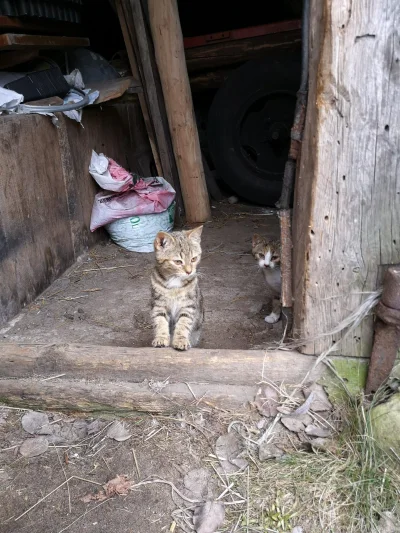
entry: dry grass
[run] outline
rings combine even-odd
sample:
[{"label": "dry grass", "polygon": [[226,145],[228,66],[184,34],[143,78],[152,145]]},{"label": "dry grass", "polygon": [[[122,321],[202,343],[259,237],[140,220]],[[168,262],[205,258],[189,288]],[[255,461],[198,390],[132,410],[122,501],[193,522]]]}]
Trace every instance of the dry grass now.
[{"label": "dry grass", "polygon": [[367,533],[377,531],[380,518],[387,510],[399,514],[400,490],[400,466],[397,459],[389,456],[377,448],[371,432],[369,411],[364,405],[361,398],[348,398],[340,408],[343,431],[328,451],[295,451],[279,459],[256,464],[252,462],[247,472],[235,478],[237,490],[247,493],[248,505],[227,509],[228,526],[223,532],[291,532],[294,527],[301,526],[306,533]]}]

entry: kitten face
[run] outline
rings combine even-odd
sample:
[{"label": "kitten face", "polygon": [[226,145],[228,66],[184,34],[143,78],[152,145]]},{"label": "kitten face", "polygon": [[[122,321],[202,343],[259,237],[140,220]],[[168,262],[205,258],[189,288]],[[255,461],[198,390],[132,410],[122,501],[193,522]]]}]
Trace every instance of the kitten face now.
[{"label": "kitten face", "polygon": [[174,279],[183,280],[193,278],[196,274],[202,251],[201,246],[201,235],[203,227],[202,226],[192,230],[169,233],[163,232],[158,233],[154,242],[157,266],[160,273],[165,279]]},{"label": "kitten face", "polygon": [[255,233],[252,240],[252,253],[259,265],[261,269],[268,268],[274,269],[280,267],[280,243],[277,241],[268,241]]}]

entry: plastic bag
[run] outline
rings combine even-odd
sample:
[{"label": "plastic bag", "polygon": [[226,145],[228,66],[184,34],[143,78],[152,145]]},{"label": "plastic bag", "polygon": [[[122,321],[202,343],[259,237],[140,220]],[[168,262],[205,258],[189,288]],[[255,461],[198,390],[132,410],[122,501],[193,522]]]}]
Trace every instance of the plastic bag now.
[{"label": "plastic bag", "polygon": [[107,191],[122,192],[126,191],[133,183],[133,175],[124,169],[112,159],[107,157],[103,154],[97,154],[93,149],[89,168],[89,172],[101,188]]},{"label": "plastic bag", "polygon": [[175,198],[175,192],[171,185],[161,177],[155,178],[140,178],[135,184],[130,186],[128,191],[121,193],[100,192],[95,196],[91,219],[90,228],[92,232],[98,228],[119,219],[135,216],[139,216],[147,214],[158,213],[167,210]]},{"label": "plastic bag", "polygon": [[141,252],[150,252],[154,251],[153,244],[156,236],[159,231],[164,231],[168,232],[173,230],[175,210],[175,201],[167,210],[160,213],[129,217],[117,220],[107,225],[106,229],[115,243],[130,251]]}]

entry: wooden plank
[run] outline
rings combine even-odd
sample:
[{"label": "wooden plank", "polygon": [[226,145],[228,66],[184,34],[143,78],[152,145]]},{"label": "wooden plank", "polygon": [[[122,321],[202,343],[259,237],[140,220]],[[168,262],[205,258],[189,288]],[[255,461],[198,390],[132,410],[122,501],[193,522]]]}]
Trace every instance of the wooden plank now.
[{"label": "wooden plank", "polygon": [[[75,381],[60,379],[52,381],[44,381],[32,379],[15,380],[1,379],[0,384],[0,402],[15,407],[34,409],[44,409],[57,411],[120,415],[125,416],[134,416],[136,412],[143,412],[157,414],[167,414],[195,407],[197,403],[186,383],[176,383],[166,386],[159,395],[151,390],[147,384]],[[232,386],[217,384],[191,384],[190,386],[198,399],[202,398],[201,405],[238,413],[247,411],[249,402],[253,400],[256,392],[256,386]]]},{"label": "wooden plank", "polygon": [[112,80],[107,80],[102,82],[92,83],[89,84],[92,91],[99,91],[99,97],[95,100],[95,105],[119,98],[129,90],[132,93],[138,93],[142,91],[141,83],[132,77],[125,77]]},{"label": "wooden plank", "polygon": [[[131,35],[127,26],[124,9],[122,4],[122,0],[116,0],[116,8],[126,48],[132,74],[137,80],[141,79],[136,59]],[[139,101],[149,140],[158,174],[161,176],[163,175],[163,169],[161,163],[153,124],[151,120],[146,98],[143,92],[139,94]]]},{"label": "wooden plank", "polygon": [[205,46],[187,49],[185,51],[187,66],[189,73],[217,68],[237,65],[245,61],[263,56],[267,53],[275,53],[277,49],[282,48],[298,47],[301,42],[301,30],[293,30],[291,31],[234,41],[221,42],[211,43]]},{"label": "wooden plank", "polygon": [[222,69],[210,71],[192,73],[189,77],[190,84],[192,92],[199,92],[203,90],[210,89],[216,89],[222,86],[228,77],[232,70],[233,69],[228,68]]},{"label": "wooden plank", "polygon": [[[315,362],[315,358],[292,351],[230,350],[193,349],[186,352],[178,352],[171,349],[143,348],[134,348],[94,345],[23,345],[0,343],[0,367],[2,371],[2,377],[17,378],[30,378],[38,375],[46,377],[65,373],[65,379],[102,379],[141,383],[146,379],[160,381],[167,379],[172,382],[220,383],[230,385],[246,385],[258,383],[264,374],[271,381],[291,383],[295,384],[301,381]],[[319,365],[309,379],[317,379],[323,371],[323,365]]]},{"label": "wooden plank", "polygon": [[151,41],[147,31],[140,0],[118,0],[121,2],[123,15],[129,36],[134,50],[136,62],[147,103],[147,108],[150,115],[154,130],[164,178],[171,183],[177,192],[178,200],[178,204],[180,201],[180,185],[171,143],[165,111],[165,107],[157,70],[155,63],[154,52],[151,47]]},{"label": "wooden plank", "polygon": [[[322,28],[319,57],[311,65],[310,78],[312,83],[301,164],[296,195],[297,200],[294,227],[299,237],[295,261],[299,262],[295,275],[295,327],[305,337],[327,332],[358,307],[365,297],[359,293],[375,290],[380,283],[379,277],[380,265],[398,263],[400,259],[400,178],[398,154],[400,147],[400,115],[397,108],[400,98],[399,69],[400,47],[398,32],[400,21],[400,5],[397,0],[381,1],[358,0],[355,6],[351,0],[324,0],[323,21],[318,0],[312,0],[310,28]],[[354,356],[370,355],[373,330],[370,317],[339,348],[341,354]],[[330,343],[331,338],[304,348],[308,353],[318,353]]]},{"label": "wooden plank", "polygon": [[0,324],[4,323],[30,302],[72,264],[75,259],[69,221],[69,215],[56,129],[49,118],[37,115],[26,115],[22,116],[2,116],[0,122],[0,252]]},{"label": "wooden plank", "polygon": [[152,32],[157,64],[160,75],[165,103],[175,156],[178,168],[187,223],[203,223],[211,218],[211,213],[203,166],[202,157],[190,86],[185,62],[183,40],[176,0],[148,0],[150,24]]},{"label": "wooden plank", "polygon": [[40,49],[55,49],[60,48],[60,49],[72,47],[88,47],[90,43],[89,39],[80,37],[51,36],[39,35],[15,34],[10,33],[0,35],[0,50],[11,50],[31,48]]}]

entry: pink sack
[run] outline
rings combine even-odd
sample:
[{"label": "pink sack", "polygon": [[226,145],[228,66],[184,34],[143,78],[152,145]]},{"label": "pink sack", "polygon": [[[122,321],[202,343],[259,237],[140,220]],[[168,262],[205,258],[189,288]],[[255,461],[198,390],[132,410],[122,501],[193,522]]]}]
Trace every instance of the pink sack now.
[{"label": "pink sack", "polygon": [[176,193],[170,184],[160,176],[156,178],[141,178],[125,192],[114,194],[105,191],[96,194],[92,211],[90,229],[93,232],[98,228],[116,220],[128,217],[162,212],[168,209],[174,200]]}]

